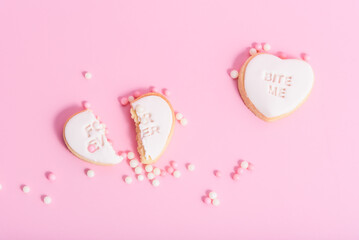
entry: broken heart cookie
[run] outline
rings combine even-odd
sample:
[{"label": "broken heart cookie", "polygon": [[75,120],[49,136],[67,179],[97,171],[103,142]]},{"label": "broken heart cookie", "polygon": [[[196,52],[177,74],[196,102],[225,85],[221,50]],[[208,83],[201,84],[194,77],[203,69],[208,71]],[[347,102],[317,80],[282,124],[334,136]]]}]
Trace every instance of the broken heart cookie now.
[{"label": "broken heart cookie", "polygon": [[240,70],[238,80],[238,87],[241,97],[248,108],[258,117],[266,121],[273,121],[287,116],[297,109],[306,99],[310,93],[314,82],[314,74],[310,65],[305,61],[297,59],[282,59],[274,55],[267,53],[256,53],[249,57]]},{"label": "broken heart cookie", "polygon": [[138,151],[140,155],[141,162],[145,164],[153,164],[158,160],[163,153],[169,143],[172,136],[175,122],[175,118],[173,108],[167,99],[162,95],[158,93],[148,93],[139,97],[131,102],[131,115],[136,125],[136,137],[138,145]]},{"label": "broken heart cookie", "polygon": [[106,136],[106,130],[105,125],[100,122],[96,117],[92,111],[87,109],[76,114],[69,118],[65,124],[63,131],[64,140],[69,150],[76,156],[81,159],[95,164],[106,165],[111,165],[119,163],[123,160],[123,157],[116,154],[116,153]]}]

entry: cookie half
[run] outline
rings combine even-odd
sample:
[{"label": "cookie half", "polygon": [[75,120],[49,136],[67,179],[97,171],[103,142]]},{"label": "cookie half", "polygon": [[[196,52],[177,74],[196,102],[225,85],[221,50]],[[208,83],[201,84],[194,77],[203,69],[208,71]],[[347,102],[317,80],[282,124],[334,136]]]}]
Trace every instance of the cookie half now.
[{"label": "cookie half", "polygon": [[117,155],[111,144],[108,140],[106,136],[106,129],[104,125],[99,121],[91,110],[85,110],[76,114],[69,118],[65,124],[63,131],[63,136],[65,143],[68,148],[74,155],[83,160],[89,162],[96,164],[103,165],[111,165],[120,163],[123,159],[122,156]]},{"label": "cookie half", "polygon": [[260,53],[252,56],[245,62],[240,71],[238,81],[238,87],[241,97],[248,108],[258,117],[266,121],[273,121],[287,116],[296,110],[307,98],[310,93],[314,83],[314,74],[311,66],[305,61],[297,59],[282,59],[274,55],[266,53]]},{"label": "cookie half", "polygon": [[175,122],[175,117],[173,109],[170,103],[163,95],[156,93],[148,93],[139,97],[131,103],[131,115],[136,125],[136,137],[138,145],[138,151],[140,155],[141,162],[145,164],[153,164],[160,158],[169,143],[173,133]]}]

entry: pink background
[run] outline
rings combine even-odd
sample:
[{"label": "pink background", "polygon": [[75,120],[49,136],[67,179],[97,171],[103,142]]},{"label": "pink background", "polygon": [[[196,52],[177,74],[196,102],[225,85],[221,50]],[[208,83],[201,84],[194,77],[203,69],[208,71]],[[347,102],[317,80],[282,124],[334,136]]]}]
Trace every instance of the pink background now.
[{"label": "pink background", "polygon": [[[0,5],[0,105],[2,113],[1,128],[0,183],[4,186],[0,193],[0,239],[241,239],[359,239],[359,160],[357,135],[359,131],[358,96],[359,41],[358,28],[359,1],[306,1],[222,1],[107,1],[71,0],[53,1],[37,0],[29,1],[1,0]],[[126,185],[121,178],[127,174],[133,175],[129,166],[125,163],[112,167],[95,166],[77,159],[65,148],[61,135],[62,127],[67,117],[79,110],[81,101],[88,100],[109,128],[116,150],[136,150],[134,127],[127,108],[120,107],[116,97],[126,96],[135,90],[147,88],[152,85],[172,91],[170,99],[175,109],[182,112],[190,120],[187,128],[177,124],[171,144],[158,164],[161,168],[174,159],[180,164],[182,178],[164,177],[159,188],[154,188],[146,181]],[[235,82],[228,77],[228,69],[239,68],[247,56],[248,47],[253,41],[270,42],[273,52],[282,51],[298,57],[301,52],[309,52],[316,79],[315,86],[307,102],[291,116],[273,123],[267,123],[255,117],[245,106],[239,96]],[[244,174],[239,182],[234,182],[229,176],[239,159],[245,159],[257,165],[255,171]],[[202,204],[201,198],[209,188],[219,193],[221,204],[218,208]],[[58,180],[52,184],[45,177],[46,171],[54,171]],[[84,169],[89,167],[95,170],[96,175],[92,180],[85,176]],[[51,195],[53,203],[47,206],[40,200],[43,194]],[[193,173],[186,170],[184,166],[189,161],[198,167]],[[22,183],[31,186],[31,192],[27,195],[20,190]],[[220,180],[212,175],[214,169],[220,169],[224,175]],[[91,71],[93,79],[85,80],[82,71]]]}]

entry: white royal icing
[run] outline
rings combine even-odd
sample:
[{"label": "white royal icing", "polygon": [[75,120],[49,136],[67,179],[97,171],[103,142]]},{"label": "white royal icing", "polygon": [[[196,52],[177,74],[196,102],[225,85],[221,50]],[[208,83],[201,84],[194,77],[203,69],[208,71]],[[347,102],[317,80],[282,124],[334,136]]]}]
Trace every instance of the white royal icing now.
[{"label": "white royal icing", "polygon": [[244,86],[247,96],[259,112],[269,118],[274,118],[293,111],[296,107],[302,103],[310,92],[314,82],[314,74],[310,65],[305,61],[294,59],[287,59],[283,60],[271,54],[259,54],[250,60],[246,67],[244,75]]},{"label": "white royal icing", "polygon": [[172,128],[174,119],[172,110],[169,104],[162,97],[155,95],[148,95],[150,96],[145,96],[131,103],[132,107],[136,112],[138,118],[142,144],[145,151],[145,156],[147,160],[150,158],[153,160],[158,158],[161,154],[166,146],[169,137],[171,133]]},{"label": "white royal icing", "polygon": [[106,129],[105,129],[104,125],[99,122],[96,117],[91,110],[85,110],[75,115],[69,119],[65,126],[64,133],[64,137],[69,147],[73,151],[85,160],[88,160],[95,163],[104,164],[116,164],[122,161],[121,157],[117,155],[112,146],[109,142],[105,134]]}]

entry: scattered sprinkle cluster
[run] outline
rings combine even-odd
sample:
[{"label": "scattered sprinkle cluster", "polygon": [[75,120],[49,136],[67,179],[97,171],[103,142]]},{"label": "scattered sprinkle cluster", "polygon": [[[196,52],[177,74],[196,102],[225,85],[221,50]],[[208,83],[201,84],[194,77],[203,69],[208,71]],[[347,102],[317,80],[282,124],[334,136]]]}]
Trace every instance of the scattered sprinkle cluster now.
[{"label": "scattered sprinkle cluster", "polygon": [[204,196],[203,199],[204,203],[208,204],[212,204],[214,206],[219,206],[220,202],[219,198],[218,200],[218,195],[217,193],[213,191],[209,191],[208,194],[208,196]]},{"label": "scattered sprinkle cluster", "polygon": [[245,170],[252,170],[254,169],[254,165],[246,161],[242,160],[240,160],[239,163],[239,165],[235,167],[235,171],[232,174],[232,179],[236,181],[239,180],[240,176],[241,175],[243,174]]}]

